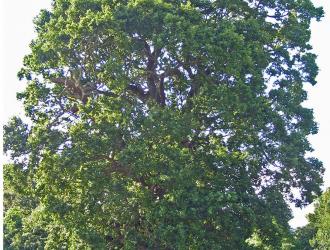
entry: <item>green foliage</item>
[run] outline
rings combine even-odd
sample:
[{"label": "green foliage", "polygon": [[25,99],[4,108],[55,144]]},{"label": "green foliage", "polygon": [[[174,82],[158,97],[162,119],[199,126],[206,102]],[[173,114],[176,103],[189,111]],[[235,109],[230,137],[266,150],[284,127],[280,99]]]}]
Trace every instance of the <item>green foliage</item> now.
[{"label": "green foliage", "polygon": [[314,237],[312,238],[310,242],[312,246],[316,249],[322,250],[330,248],[330,189],[326,190],[319,199],[316,205],[314,213],[310,214],[309,215],[308,217],[310,225],[315,231]]},{"label": "green foliage", "polygon": [[324,250],[330,248],[330,233],[329,235],[330,229],[330,189],[328,189],[317,199],[315,207],[315,211],[307,216],[308,218],[309,224],[301,228],[298,228],[295,232],[295,249],[299,250],[302,249],[307,249],[305,250],[314,249]]},{"label": "green foliage", "polygon": [[315,233],[315,229],[309,224],[301,228],[298,228],[295,232],[295,237],[294,241],[295,243],[295,248],[293,249],[300,250],[311,250],[313,249],[310,244],[310,240],[314,237]]},{"label": "green foliage", "polygon": [[298,206],[309,204],[320,192],[323,168],[318,159],[305,157],[305,153],[312,150],[306,136],[317,132],[312,110],[300,106],[307,97],[302,84],[313,83],[318,70],[309,44],[311,19],[321,19],[323,10],[314,7],[309,0],[221,1],[192,0],[188,1],[157,0],[53,0],[52,10],[42,10],[34,22],[38,36],[30,45],[32,52],[24,58],[24,66],[17,76],[28,81],[27,90],[17,95],[24,103],[26,114],[31,120],[31,125],[24,124],[21,119],[15,118],[5,126],[4,147],[13,162],[4,167],[5,193],[5,246],[9,249],[290,249],[291,236],[288,224],[291,214],[286,202],[292,201]]}]

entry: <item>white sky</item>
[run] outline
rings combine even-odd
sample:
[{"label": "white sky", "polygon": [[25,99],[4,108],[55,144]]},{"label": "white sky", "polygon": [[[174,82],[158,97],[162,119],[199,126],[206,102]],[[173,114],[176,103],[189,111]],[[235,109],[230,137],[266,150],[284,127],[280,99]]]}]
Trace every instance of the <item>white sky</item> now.
[{"label": "white sky", "polygon": [[[0,51],[0,64],[1,98],[2,104],[0,108],[0,116],[2,124],[12,116],[23,114],[22,105],[16,99],[16,92],[23,90],[25,86],[25,82],[19,82],[16,76],[19,69],[21,68],[23,56],[29,53],[29,43],[35,35],[34,33],[32,20],[38,13],[40,9],[50,7],[50,0],[1,0],[0,11],[1,22],[0,37],[1,42]],[[330,73],[330,52],[329,48],[330,44],[330,2],[326,0],[314,0],[315,5],[324,7],[326,14],[321,23],[313,22],[312,27],[312,44],[315,52],[318,56],[317,62],[320,68],[320,72],[317,78],[318,84],[314,87],[306,86],[309,93],[309,98],[305,105],[314,109],[315,113],[315,118],[319,125],[319,133],[309,138],[315,150],[312,154],[322,160],[327,169],[324,178],[326,188],[330,186],[330,153],[329,149],[330,129],[330,115],[329,111],[330,107],[330,87],[329,83]],[[292,227],[302,226],[307,223],[305,216],[306,213],[312,211],[313,206],[311,205],[302,210],[298,209],[293,209],[295,217],[290,223]],[[2,137],[2,125],[0,133]]]}]

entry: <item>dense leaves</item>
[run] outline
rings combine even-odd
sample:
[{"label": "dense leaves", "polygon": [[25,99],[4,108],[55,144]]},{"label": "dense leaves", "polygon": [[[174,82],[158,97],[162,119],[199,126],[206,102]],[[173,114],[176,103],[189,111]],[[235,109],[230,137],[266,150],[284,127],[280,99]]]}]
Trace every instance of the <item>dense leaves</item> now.
[{"label": "dense leaves", "polygon": [[320,198],[316,206],[315,211],[312,215],[311,213],[308,218],[311,225],[315,230],[315,234],[311,242],[311,245],[316,249],[325,249],[330,248],[330,189],[328,189]]},{"label": "dense leaves", "polygon": [[318,69],[309,43],[311,18],[320,19],[323,14],[322,9],[314,7],[309,0],[217,1],[126,0],[55,0],[51,10],[43,10],[34,21],[38,37],[30,45],[32,52],[24,58],[24,66],[17,76],[28,81],[27,89],[17,97],[23,101],[31,124],[27,125],[16,117],[5,126],[5,149],[13,161],[5,167],[5,244],[8,249],[257,249],[290,249],[288,220],[292,217],[286,202],[293,202],[298,206],[309,204],[320,192],[323,168],[318,159],[306,157],[306,152],[313,151],[306,137],[318,131],[311,110],[300,105],[308,97],[302,87],[306,83],[314,84]]},{"label": "dense leaves", "polygon": [[315,231],[315,229],[309,224],[305,226],[297,229],[296,230],[294,234],[295,235],[294,239],[295,247],[294,249],[299,250],[311,250],[313,249],[311,245],[310,244],[310,240],[314,237]]},{"label": "dense leaves", "polygon": [[294,239],[295,243],[295,249],[307,249],[305,250],[313,249],[317,249],[321,250],[330,248],[330,194],[330,189],[327,189],[318,199],[315,203],[315,209],[313,213],[307,215],[309,223],[305,226],[296,230]]}]

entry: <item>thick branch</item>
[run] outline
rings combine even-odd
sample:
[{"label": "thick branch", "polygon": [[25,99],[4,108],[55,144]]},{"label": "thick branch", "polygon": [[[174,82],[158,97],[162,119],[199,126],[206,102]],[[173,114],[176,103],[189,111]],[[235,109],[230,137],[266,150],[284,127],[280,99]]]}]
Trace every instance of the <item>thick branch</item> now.
[{"label": "thick branch", "polygon": [[161,76],[160,79],[159,94],[159,102],[161,106],[165,106],[166,102],[166,99],[164,85],[164,76]]},{"label": "thick branch", "polygon": [[142,101],[146,101],[150,94],[149,95],[149,91],[145,92],[143,88],[142,89],[141,85],[131,84],[129,84],[128,89],[129,90],[131,91],[138,96],[138,98],[142,100]]},{"label": "thick branch", "polygon": [[145,42],[145,47],[147,58],[147,75],[148,87],[150,92],[150,96],[154,99],[157,100],[157,94],[156,79],[155,75],[156,75],[155,71],[156,69],[156,65],[154,56],[151,52],[150,46]]}]

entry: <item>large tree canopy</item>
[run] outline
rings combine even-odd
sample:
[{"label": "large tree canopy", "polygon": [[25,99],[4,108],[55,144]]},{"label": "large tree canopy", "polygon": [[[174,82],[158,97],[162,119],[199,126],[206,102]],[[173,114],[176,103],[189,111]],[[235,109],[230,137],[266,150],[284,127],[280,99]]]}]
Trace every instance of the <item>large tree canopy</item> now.
[{"label": "large tree canopy", "polygon": [[306,157],[306,152],[313,151],[306,137],[317,132],[312,110],[300,105],[308,97],[302,86],[307,83],[314,85],[318,69],[315,63],[315,55],[310,52],[310,23],[313,18],[319,20],[323,14],[322,9],[314,7],[310,0],[101,0],[54,0],[51,10],[43,10],[34,21],[38,36],[30,45],[32,52],[24,58],[24,66],[18,76],[28,82],[27,90],[17,95],[24,103],[26,114],[32,122],[28,125],[18,118],[14,118],[5,127],[4,148],[13,161],[4,168],[5,188],[5,243],[8,249],[257,249],[260,242],[272,249],[289,249],[285,237],[289,229],[288,220],[292,217],[287,203],[292,201],[298,206],[309,204],[320,192],[323,168],[318,159]]}]

